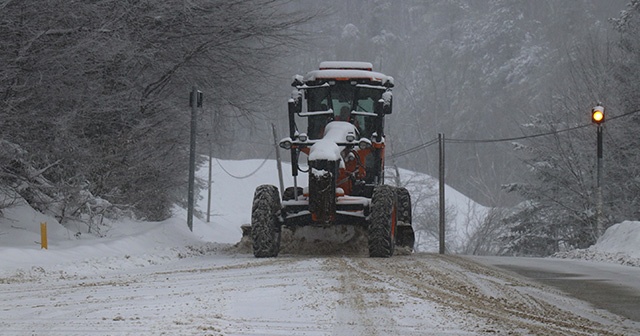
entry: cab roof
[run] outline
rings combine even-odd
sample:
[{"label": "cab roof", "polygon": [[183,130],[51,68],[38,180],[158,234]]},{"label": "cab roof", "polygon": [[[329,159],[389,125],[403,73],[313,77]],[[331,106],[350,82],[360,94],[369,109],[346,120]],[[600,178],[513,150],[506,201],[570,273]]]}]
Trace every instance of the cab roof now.
[{"label": "cab roof", "polygon": [[304,78],[304,83],[329,80],[363,80],[372,84],[376,84],[393,87],[393,77],[377,72],[372,71],[372,64],[367,62],[353,62],[331,61],[329,62],[321,62],[318,70],[308,72]]},{"label": "cab roof", "polygon": [[337,69],[350,69],[361,70],[372,71],[373,67],[372,63],[366,62],[342,61],[326,61],[320,63],[319,68],[320,70]]}]

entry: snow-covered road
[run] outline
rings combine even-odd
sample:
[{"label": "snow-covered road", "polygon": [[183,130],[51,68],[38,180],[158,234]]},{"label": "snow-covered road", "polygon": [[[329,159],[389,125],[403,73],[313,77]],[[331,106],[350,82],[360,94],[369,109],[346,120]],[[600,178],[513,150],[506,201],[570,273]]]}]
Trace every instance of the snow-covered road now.
[{"label": "snow-covered road", "polygon": [[[358,256],[307,256],[285,255],[272,259],[256,259],[251,255],[213,244],[196,247],[196,253],[177,252],[180,258],[169,258],[165,261],[151,261],[143,267],[121,269],[85,266],[81,268],[35,267],[0,279],[0,332],[4,335],[361,335],[640,335],[640,325],[600,310],[541,285],[535,284],[461,257],[420,254],[382,259],[374,259]],[[104,264],[115,264],[113,258]]]}]

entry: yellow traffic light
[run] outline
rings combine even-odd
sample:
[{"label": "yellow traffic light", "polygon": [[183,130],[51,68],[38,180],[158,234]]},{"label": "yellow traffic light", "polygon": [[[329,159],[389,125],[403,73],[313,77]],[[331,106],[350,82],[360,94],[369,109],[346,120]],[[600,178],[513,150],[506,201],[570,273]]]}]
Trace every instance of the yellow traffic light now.
[{"label": "yellow traffic light", "polygon": [[599,105],[599,106],[594,107],[592,110],[592,122],[596,124],[601,124],[603,121],[604,123],[605,116],[604,111],[604,107],[603,107]]}]

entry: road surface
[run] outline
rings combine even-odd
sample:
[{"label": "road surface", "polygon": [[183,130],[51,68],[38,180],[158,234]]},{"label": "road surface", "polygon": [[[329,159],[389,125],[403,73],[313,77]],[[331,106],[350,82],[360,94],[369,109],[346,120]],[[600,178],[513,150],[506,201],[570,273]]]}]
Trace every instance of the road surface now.
[{"label": "road surface", "polygon": [[526,277],[557,288],[570,295],[590,303],[596,307],[607,310],[640,323],[640,267],[624,266],[608,263],[578,260],[547,258],[482,257],[470,257],[470,259],[511,271]]},{"label": "road surface", "polygon": [[284,254],[277,258],[257,259],[250,254],[204,248],[201,255],[182,257],[148,266],[124,270],[105,267],[119,262],[117,258],[100,263],[100,268],[33,268],[0,279],[0,330],[3,335],[351,335],[640,335],[640,324],[589,305],[549,287],[464,257],[417,254],[376,260],[363,256],[317,256]]}]

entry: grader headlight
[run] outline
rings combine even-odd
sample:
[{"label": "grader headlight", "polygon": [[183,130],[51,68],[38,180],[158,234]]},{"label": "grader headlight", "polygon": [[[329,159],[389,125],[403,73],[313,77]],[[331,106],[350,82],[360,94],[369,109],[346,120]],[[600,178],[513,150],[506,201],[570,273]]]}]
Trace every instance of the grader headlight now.
[{"label": "grader headlight", "polygon": [[346,135],[346,141],[349,142],[354,142],[356,138],[355,134],[351,132]]},{"label": "grader headlight", "polygon": [[286,139],[282,139],[279,144],[280,147],[286,150],[290,150],[292,146],[292,142],[290,138],[284,138]]},{"label": "grader headlight", "polygon": [[370,140],[366,138],[361,138],[358,144],[358,147],[362,150],[369,148],[373,145],[372,144]]}]

